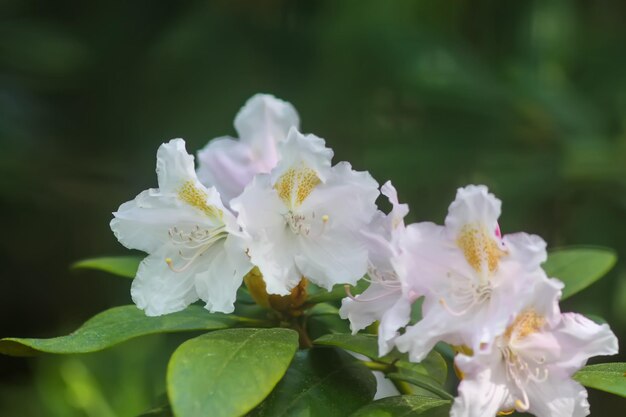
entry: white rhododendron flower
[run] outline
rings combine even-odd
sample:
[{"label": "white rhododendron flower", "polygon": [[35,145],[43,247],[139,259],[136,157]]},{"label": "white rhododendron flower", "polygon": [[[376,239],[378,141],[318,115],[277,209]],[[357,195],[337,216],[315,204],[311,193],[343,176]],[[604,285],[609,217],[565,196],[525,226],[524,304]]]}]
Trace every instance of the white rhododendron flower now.
[{"label": "white rhododendron flower", "polygon": [[116,237],[126,248],[142,250],[150,255],[140,264],[131,292],[134,302],[151,317],[179,311],[201,298],[209,311],[232,312],[237,290],[244,276],[252,267],[245,253],[242,236],[234,215],[225,208],[215,188],[206,188],[198,181],[194,168],[194,157],[186,153],[183,139],[175,139],[160,146],[157,155],[157,171],[159,188],[143,191],[133,200],[121,205],[111,221],[111,227]]},{"label": "white rhododendron flower", "polygon": [[493,417],[499,412],[509,413],[513,410],[532,413],[538,417],[583,417],[589,414],[586,389],[572,379],[572,375],[585,365],[588,358],[599,355],[610,355],[618,353],[618,340],[606,324],[599,325],[580,315],[572,313],[562,314],[556,324],[551,325],[542,312],[530,307],[522,312],[496,341],[491,352],[477,352],[474,356],[456,355],[456,365],[464,376],[459,388],[459,397],[454,401],[450,417]]},{"label": "white rhododendron flower", "polygon": [[489,349],[491,342],[504,331],[511,319],[527,305],[539,286],[548,293],[560,289],[562,285],[559,281],[548,279],[539,265],[547,258],[545,242],[539,237],[522,233],[501,237],[497,221],[501,210],[501,202],[488,192],[486,186],[469,186],[459,189],[455,200],[450,206],[444,227],[430,223],[408,225],[401,255],[394,261],[404,268],[406,284],[417,293],[424,294],[424,302],[422,307],[423,319],[416,324],[407,328],[406,333],[396,339],[396,346],[403,352],[409,352],[411,360],[419,362],[440,340],[455,345],[464,345],[475,350]]},{"label": "white rhododendron flower", "polygon": [[299,128],[299,117],[294,107],[289,103],[267,94],[258,94],[250,98],[236,116],[234,122],[235,128],[239,136],[239,140],[228,137],[220,137],[209,142],[203,149],[198,152],[198,176],[201,182],[207,186],[215,186],[225,203],[239,195],[257,173],[268,173],[275,167],[280,157],[278,149],[278,144],[285,139],[291,127]]},{"label": "white rhododendron flower", "polygon": [[376,181],[366,172],[355,172],[346,161],[331,167],[332,150],[326,148],[324,140],[313,135],[303,135],[293,128],[290,132],[286,141],[278,144],[282,158],[270,174],[258,174],[240,196],[231,201],[231,207],[239,213],[238,220],[244,231],[249,235],[248,252],[252,262],[262,273],[268,293],[285,295],[305,277],[316,284],[329,289],[336,284],[353,284],[364,275],[367,269],[367,249],[359,236],[360,230],[365,229],[376,212],[375,200],[379,194]]},{"label": "white rhododendron flower", "polygon": [[362,294],[356,296],[343,299],[340,314],[342,318],[349,319],[352,332],[354,334],[376,321],[380,321],[378,331],[379,353],[380,357],[386,354],[393,348],[393,339],[398,335],[398,330],[409,322],[412,303],[415,299],[404,294],[402,284],[390,260],[399,254],[399,243],[405,231],[404,218],[409,211],[408,205],[399,203],[396,191],[390,181],[381,186],[381,193],[386,196],[392,205],[392,210],[386,215],[379,211],[372,221],[370,225],[363,233],[369,256],[368,273],[370,285]]}]

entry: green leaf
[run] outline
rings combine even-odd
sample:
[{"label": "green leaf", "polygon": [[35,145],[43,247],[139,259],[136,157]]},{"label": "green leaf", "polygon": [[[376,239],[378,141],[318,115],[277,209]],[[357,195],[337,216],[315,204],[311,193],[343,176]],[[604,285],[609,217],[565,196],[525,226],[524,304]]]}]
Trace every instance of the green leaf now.
[{"label": "green leaf", "polygon": [[399,373],[415,373],[427,376],[431,378],[442,386],[446,381],[448,373],[448,369],[446,361],[439,352],[433,350],[419,363],[415,363],[411,362],[406,359],[400,360],[395,363],[396,367],[399,368]]},{"label": "green leaf", "polygon": [[345,334],[327,334],[315,340],[314,344],[325,346],[330,346],[339,347],[366,356],[375,361],[394,365],[399,368],[398,372],[402,373],[408,371],[430,376],[439,384],[444,384],[447,376],[447,364],[444,358],[436,351],[431,351],[427,357],[419,364],[409,362],[406,355],[400,353],[395,350],[380,359],[378,356],[378,347],[377,336],[373,335],[359,334],[355,335]]},{"label": "green leaf", "polygon": [[103,271],[118,276],[130,278],[134,278],[140,263],[143,258],[135,256],[121,256],[117,257],[108,257],[92,258],[78,261],[71,266],[72,269],[90,269]]},{"label": "green leaf", "polygon": [[556,278],[564,282],[565,286],[562,298],[563,300],[584,289],[602,277],[610,271],[617,261],[616,253],[612,250],[607,248],[593,247],[576,247],[559,249],[550,252],[547,261],[542,265],[548,276]]},{"label": "green leaf", "polygon": [[[348,334],[327,334],[315,340],[314,343],[318,345],[339,347],[353,352],[361,354],[375,360],[379,360],[378,355],[378,347],[377,336],[373,335],[359,334],[354,335]],[[393,358],[389,360],[380,359],[380,361],[387,362],[391,362]]]},{"label": "green leaf", "polygon": [[85,353],[102,350],[133,338],[150,334],[198,330],[214,330],[230,327],[237,322],[237,317],[224,315],[212,314],[200,306],[191,306],[184,311],[157,317],[148,317],[134,305],[128,305],[112,308],[96,315],[83,324],[79,329],[68,335],[49,339],[19,338],[5,338],[0,340],[0,353],[15,356],[29,356],[40,352],[64,354]]},{"label": "green leaf", "polygon": [[438,382],[429,376],[423,375],[420,373],[388,373],[387,377],[394,380],[407,382],[433,393],[440,397],[441,399],[452,400],[454,397],[442,388]]},{"label": "green leaf", "polygon": [[249,417],[281,417],[304,416],[344,417],[371,401],[376,391],[376,381],[372,373],[351,356],[339,350],[331,349],[311,349],[298,352],[285,376],[272,393],[260,406],[251,413]]},{"label": "green leaf", "polygon": [[604,364],[590,365],[585,367],[576,373],[574,377],[580,383],[588,387],[593,388],[618,395],[626,398],[626,363],[606,363]]},{"label": "green leaf", "polygon": [[320,315],[315,315],[308,317],[307,324],[307,330],[311,338],[315,339],[330,333],[335,334],[341,333],[345,334],[349,334],[350,332],[348,321],[342,319],[337,315],[324,314]]},{"label": "green leaf", "polygon": [[339,317],[339,309],[333,305],[328,303],[319,303],[308,309],[306,314],[309,316],[330,315]]},{"label": "green leaf", "polygon": [[[344,285],[335,285],[330,292],[322,289],[310,295],[307,300],[307,304],[315,304],[323,302],[336,301],[340,300],[347,297],[346,291]],[[353,295],[357,295],[363,292],[370,285],[365,279],[361,279],[356,285],[351,287],[351,292]]]},{"label": "green leaf", "polygon": [[255,407],[269,394],[285,373],[298,347],[298,333],[289,329],[275,328],[271,329],[231,329],[206,334],[186,341],[174,352],[168,365],[167,378],[168,393],[174,414],[178,417],[194,417],[201,416],[222,417],[241,416]]},{"label": "green leaf", "polygon": [[349,417],[448,417],[450,408],[450,401],[435,399],[427,397],[404,395],[385,398],[367,405],[351,415]]}]

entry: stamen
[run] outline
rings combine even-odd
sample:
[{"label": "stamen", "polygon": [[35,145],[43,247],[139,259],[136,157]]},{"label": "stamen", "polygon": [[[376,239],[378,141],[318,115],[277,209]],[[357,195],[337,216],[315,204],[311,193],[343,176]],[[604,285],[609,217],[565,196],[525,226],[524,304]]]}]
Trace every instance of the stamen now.
[{"label": "stamen", "polygon": [[189,268],[192,264],[195,259],[196,259],[204,253],[208,247],[206,249],[198,251],[190,258],[189,259],[186,264],[179,268],[175,268],[171,259],[172,258],[168,258],[167,257],[166,262],[171,271],[178,273],[183,272]]},{"label": "stamen", "polygon": [[465,308],[459,311],[457,311],[451,308],[448,304],[444,298],[439,298],[439,302],[444,308],[447,311],[452,315],[457,317],[465,315],[470,309],[476,305],[476,299],[472,300],[469,305]]},{"label": "stamen", "polygon": [[523,400],[517,399],[515,401],[515,406],[517,410],[517,411],[524,412],[528,410],[529,408],[529,400],[526,392],[523,390],[522,392],[523,396]]},{"label": "stamen", "polygon": [[390,291],[388,292],[371,298],[367,298],[365,299],[361,297],[358,296],[360,295],[354,296],[351,292],[350,285],[345,284],[344,288],[348,297],[352,300],[356,302],[369,302],[378,300],[392,294],[398,290]]},{"label": "stamen", "polygon": [[180,267],[175,267],[172,258],[166,258],[165,261],[171,271],[178,273],[184,272],[215,243],[228,236],[224,226],[217,227],[212,229],[201,229],[198,224],[189,232],[184,232],[175,227],[167,231],[173,244],[181,247],[178,251],[178,256],[186,262]]},{"label": "stamen", "polygon": [[375,283],[384,286],[384,287],[396,289],[401,288],[401,284],[398,279],[396,273],[391,271],[386,272],[376,268],[370,261],[368,265],[367,276],[363,278],[363,279],[371,283]]},{"label": "stamen", "polygon": [[526,385],[529,381],[538,382],[543,382],[547,380],[549,375],[549,370],[543,364],[546,358],[542,356],[538,358],[530,356],[529,357],[515,352],[509,343],[511,339],[505,336],[502,340],[505,344],[500,346],[500,350],[504,360],[507,379],[513,382],[523,397],[514,401],[515,407],[517,411],[524,412],[528,410],[530,405],[528,395],[526,389]]}]

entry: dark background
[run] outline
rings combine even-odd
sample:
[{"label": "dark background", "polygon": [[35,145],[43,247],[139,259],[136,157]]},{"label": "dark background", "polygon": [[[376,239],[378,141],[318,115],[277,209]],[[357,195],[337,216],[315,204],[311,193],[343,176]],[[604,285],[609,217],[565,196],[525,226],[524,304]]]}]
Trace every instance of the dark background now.
[{"label": "dark background", "polygon": [[[457,187],[470,183],[486,183],[503,201],[502,229],[505,233],[522,230],[542,235],[552,246],[587,244],[610,246],[626,259],[626,5],[625,1],[504,1],[500,0],[380,1],[66,1],[0,0],[0,336],[51,336],[70,331],[92,315],[111,306],[130,303],[129,281],[100,274],[70,272],[69,265],[78,258],[129,253],[115,241],[108,225],[113,210],[145,188],[156,186],[155,153],[159,144],[173,137],[184,137],[192,153],[213,137],[235,133],[231,123],[239,107],[255,92],[268,92],[293,103],[301,115],[303,130],[325,138],[340,160],[350,160],[357,169],[370,171],[381,183],[390,178],[411,207],[410,221],[442,221]],[[132,416],[143,410],[163,388],[165,361],[178,336],[144,338],[104,353],[74,357],[30,359],[0,357],[0,416]],[[626,342],[626,264],[621,260],[608,277],[564,303],[563,308],[604,317]],[[600,417],[625,406],[623,399],[590,391],[593,414]]]}]

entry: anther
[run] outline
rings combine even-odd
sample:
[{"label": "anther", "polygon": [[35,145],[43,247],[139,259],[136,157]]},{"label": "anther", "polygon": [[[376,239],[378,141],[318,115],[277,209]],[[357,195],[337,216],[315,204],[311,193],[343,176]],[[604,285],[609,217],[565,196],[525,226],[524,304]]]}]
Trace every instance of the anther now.
[{"label": "anther", "polygon": [[518,399],[515,400],[515,406],[518,411],[523,412],[527,411],[529,407],[528,399],[526,397],[525,402],[524,402]]}]

